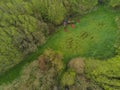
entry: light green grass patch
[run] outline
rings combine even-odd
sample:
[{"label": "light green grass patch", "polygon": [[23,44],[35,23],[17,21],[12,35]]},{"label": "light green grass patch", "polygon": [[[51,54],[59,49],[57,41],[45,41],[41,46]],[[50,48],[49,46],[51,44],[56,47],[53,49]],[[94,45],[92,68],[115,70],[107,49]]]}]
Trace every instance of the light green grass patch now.
[{"label": "light green grass patch", "polygon": [[114,46],[116,42],[118,34],[117,25],[116,27],[115,18],[115,14],[111,12],[106,10],[103,8],[98,8],[98,10],[92,12],[92,13],[85,15],[82,19],[81,17],[80,22],[75,24],[75,28],[73,30],[69,24],[68,28],[68,32],[64,32],[63,28],[59,28],[59,31],[50,39],[46,45],[46,47],[53,48],[53,49],[61,51],[65,56],[65,58],[75,57],[76,56],[91,57],[103,59],[109,58],[113,56],[114,56],[115,52],[115,48]]}]

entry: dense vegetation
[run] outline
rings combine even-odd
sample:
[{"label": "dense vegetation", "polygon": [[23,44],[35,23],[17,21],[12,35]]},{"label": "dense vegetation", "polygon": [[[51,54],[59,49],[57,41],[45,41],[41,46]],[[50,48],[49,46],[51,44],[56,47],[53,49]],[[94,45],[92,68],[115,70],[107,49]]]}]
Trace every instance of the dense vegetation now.
[{"label": "dense vegetation", "polygon": [[[29,7],[29,3],[21,1],[22,0],[18,0],[14,1],[8,2],[5,4],[2,2],[0,4],[0,21],[1,19],[0,26],[0,38],[1,42],[0,47],[0,54],[1,52],[0,59],[0,72],[4,71],[9,68],[16,64],[18,64],[23,58],[23,56],[27,55],[27,54],[36,50],[37,46],[43,44],[45,41],[45,36],[44,32],[47,32],[47,25],[39,19],[36,18],[38,17],[35,17],[35,13],[32,9],[32,7]],[[33,13],[34,15],[32,15]]]},{"label": "dense vegetation", "polygon": [[[67,12],[76,13],[79,11],[77,11],[74,10],[78,10],[76,8],[81,7],[81,2],[87,7],[85,7],[80,8],[85,10],[92,7],[96,5],[96,3],[95,3],[91,5],[87,4],[91,1],[88,0],[88,2],[81,1],[76,0],[73,5],[73,2],[74,1],[54,0],[30,0],[32,1],[24,0],[15,0],[17,1],[12,0],[8,0],[4,1],[0,1],[0,21],[1,19],[0,26],[1,35],[0,40],[1,40],[0,49],[0,54],[1,52],[0,59],[0,72],[5,71],[9,68],[19,63],[24,57],[26,55],[36,50],[38,46],[43,44],[45,41],[46,36],[50,33],[49,29],[54,26],[51,24],[57,25],[61,23],[66,15],[67,15]],[[51,23],[50,26],[48,23],[48,25],[44,22]],[[93,0],[93,2],[96,2],[96,0]],[[72,12],[70,8],[70,7],[72,8]],[[82,14],[82,12],[79,12],[80,13]],[[71,7],[72,4],[73,6]]]},{"label": "dense vegetation", "polygon": [[[120,90],[120,28],[120,0],[1,0],[0,3],[0,86],[0,90],[19,90],[23,89],[28,90],[56,90],[60,89],[81,90]],[[74,21],[79,20],[81,22],[76,22],[74,30],[69,24],[67,27],[68,31],[66,33],[63,29],[62,22],[69,17]],[[2,84],[8,82],[11,81],[11,84]],[[80,58],[74,58],[78,56]],[[25,65],[24,69],[22,67]]]},{"label": "dense vegetation", "polygon": [[120,56],[116,56],[116,57],[103,61],[97,60],[87,60],[86,63],[86,73],[89,79],[90,78],[92,79],[96,82],[102,87],[106,90],[119,90],[120,88],[120,62],[119,64],[120,60]]}]

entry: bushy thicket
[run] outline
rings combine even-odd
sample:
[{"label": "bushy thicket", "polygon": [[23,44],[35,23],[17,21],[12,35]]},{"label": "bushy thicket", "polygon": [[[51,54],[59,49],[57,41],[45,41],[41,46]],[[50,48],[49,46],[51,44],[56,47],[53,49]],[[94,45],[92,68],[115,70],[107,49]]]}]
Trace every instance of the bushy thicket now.
[{"label": "bushy thicket", "polygon": [[99,0],[64,0],[63,2],[65,7],[66,7],[68,13],[72,15],[73,15],[77,14],[82,15],[86,13],[97,5],[98,1]]},{"label": "bushy thicket", "polygon": [[58,24],[60,24],[64,18],[66,13],[66,10],[64,6],[63,5],[62,0],[32,0],[33,7],[35,7],[37,11],[38,10],[41,14],[42,16],[45,21],[48,21],[57,25]]},{"label": "bushy thicket", "polygon": [[[64,70],[64,65],[62,59],[63,59],[63,55],[59,52],[58,51],[54,51],[51,49],[46,49],[43,54],[39,57],[39,61],[40,67],[42,70],[43,63],[43,61],[45,65],[43,66],[46,66],[47,71],[49,68],[54,68],[57,74],[62,72],[63,68]],[[44,70],[45,72],[45,69]]]},{"label": "bushy thicket", "polygon": [[46,31],[47,34],[47,25],[40,20],[35,17],[35,13],[36,14],[32,8],[29,3],[25,2],[22,0],[15,0],[17,1],[12,0],[8,2],[0,2],[0,74],[3,70],[4,71],[18,63],[22,60],[23,56],[36,50],[38,45],[40,45],[44,43],[45,41],[45,36],[44,32]]},{"label": "bushy thicket", "polygon": [[56,87],[56,82],[54,78],[55,74],[53,73],[55,72],[54,69],[49,69],[48,71],[43,73],[39,68],[38,60],[37,62],[35,59],[35,61],[24,67],[21,73],[21,75],[18,79],[14,80],[11,84],[6,84],[8,85],[5,84],[0,86],[0,90],[54,90],[55,85]]},{"label": "bushy thicket", "polygon": [[73,15],[77,14],[82,15],[86,13],[90,10],[97,5],[98,1],[99,0],[32,0],[32,3],[38,12],[40,12],[45,21],[48,21],[55,24],[56,26],[56,24],[60,24],[66,16]]},{"label": "bushy thicket", "polygon": [[87,77],[93,80],[99,84],[103,89],[104,87],[104,90],[120,90],[120,62],[119,64],[120,60],[120,56],[116,56],[116,57],[103,61],[99,60],[87,60],[86,63],[86,73]]}]

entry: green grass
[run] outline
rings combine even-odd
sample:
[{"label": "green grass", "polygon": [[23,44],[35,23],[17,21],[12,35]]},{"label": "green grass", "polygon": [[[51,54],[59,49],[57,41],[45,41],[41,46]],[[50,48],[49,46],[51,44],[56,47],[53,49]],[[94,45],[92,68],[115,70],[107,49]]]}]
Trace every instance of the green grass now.
[{"label": "green grass", "polygon": [[[101,59],[111,58],[110,57],[114,56],[115,52],[115,50],[114,46],[116,42],[116,39],[118,35],[118,32],[117,27],[115,21],[115,14],[106,10],[102,7],[98,9],[98,10],[86,15],[82,18],[80,19],[80,23],[76,23],[75,26],[75,27],[73,30],[69,25],[68,28],[68,32],[64,32],[63,28],[60,28],[58,33],[55,34],[48,42],[46,47],[53,48],[53,49],[61,51],[64,54],[65,58],[69,58],[77,56],[89,57],[93,57]],[[66,59],[66,63],[67,61],[69,59]]]},{"label": "green grass", "polygon": [[79,56],[84,57],[93,57],[102,59],[109,58],[113,56],[114,56],[115,52],[114,44],[116,43],[116,39],[118,35],[117,31],[117,27],[115,23],[115,14],[107,10],[102,7],[99,7],[97,10],[90,13],[81,18],[80,19],[80,23],[76,23],[75,26],[75,28],[73,30],[69,25],[68,28],[68,32],[64,32],[63,27],[61,27],[57,30],[59,31],[53,35],[43,47],[39,48],[36,52],[28,56],[19,64],[14,67],[4,74],[0,76],[0,84],[10,82],[19,77],[23,66],[24,66],[28,63],[36,59],[41,54],[43,50],[47,48],[51,48],[62,52],[65,58],[64,59],[65,63],[67,63],[71,58]]}]

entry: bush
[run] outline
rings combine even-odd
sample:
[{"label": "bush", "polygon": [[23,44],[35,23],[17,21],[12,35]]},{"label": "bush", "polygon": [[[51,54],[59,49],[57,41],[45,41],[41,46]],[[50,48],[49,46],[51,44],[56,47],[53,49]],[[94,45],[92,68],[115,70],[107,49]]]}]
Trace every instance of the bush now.
[{"label": "bush", "polygon": [[110,0],[110,4],[109,2],[110,6],[112,6],[113,8],[116,7],[120,6],[120,0]]},{"label": "bush", "polygon": [[38,13],[42,13],[41,14],[44,19],[44,20],[48,22],[48,21],[55,24],[55,25],[60,24],[63,20],[66,14],[66,11],[64,6],[63,5],[62,1],[60,0],[32,0],[33,6],[40,12]]},{"label": "bush", "polygon": [[71,60],[70,61],[68,65],[70,69],[71,67],[74,71],[75,69],[75,72],[79,74],[83,74],[84,72],[84,59],[80,58],[76,58]]},{"label": "bush", "polygon": [[[44,62],[45,66],[47,66],[47,69],[49,69],[49,68],[54,68],[57,74],[59,73],[64,69],[64,64],[63,64],[63,61],[62,61],[63,57],[62,54],[60,52],[54,51],[52,49],[46,49],[43,54],[39,57],[39,60],[41,62],[40,65],[41,65],[41,63],[43,63]],[[41,66],[40,66],[41,67]]]},{"label": "bush", "polygon": [[61,85],[64,86],[62,87],[69,86],[73,85],[75,81],[76,73],[71,69],[68,70],[68,71],[64,73],[62,78],[61,79]]}]

